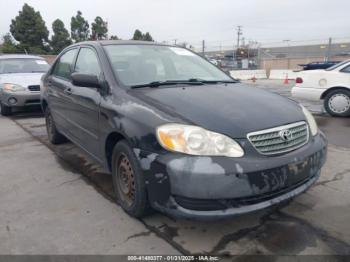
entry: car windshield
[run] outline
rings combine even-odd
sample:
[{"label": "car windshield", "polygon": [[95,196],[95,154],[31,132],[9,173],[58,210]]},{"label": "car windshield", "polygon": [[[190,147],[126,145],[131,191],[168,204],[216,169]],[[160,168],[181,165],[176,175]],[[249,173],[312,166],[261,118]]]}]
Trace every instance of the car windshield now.
[{"label": "car windshield", "polygon": [[350,60],[345,60],[347,61],[344,61],[340,63],[338,63],[334,65],[333,66],[326,69],[326,71],[331,71],[345,64],[350,62]]},{"label": "car windshield", "polygon": [[13,59],[0,59],[0,74],[19,73],[27,73],[42,72],[46,72],[49,68],[49,67],[48,63],[44,60],[40,59],[23,58],[15,58]]},{"label": "car windshield", "polygon": [[150,45],[107,45],[105,48],[110,59],[113,69],[120,80],[125,86],[145,85],[152,82],[200,80],[201,81],[232,81],[234,80],[203,58],[188,50],[183,48],[177,47]]}]

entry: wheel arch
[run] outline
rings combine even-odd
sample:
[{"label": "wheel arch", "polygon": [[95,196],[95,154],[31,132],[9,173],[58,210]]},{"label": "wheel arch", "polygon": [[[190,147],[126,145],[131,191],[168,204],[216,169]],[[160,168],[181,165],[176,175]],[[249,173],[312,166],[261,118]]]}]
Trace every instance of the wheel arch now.
[{"label": "wheel arch", "polygon": [[334,86],[336,87],[332,87],[328,89],[324,92],[322,94],[320,98],[321,99],[325,99],[327,95],[331,92],[335,91],[336,90],[344,90],[350,92],[350,88],[342,86]]},{"label": "wheel arch", "polygon": [[104,146],[104,150],[105,156],[107,166],[110,172],[111,170],[112,172],[112,162],[113,150],[115,146],[119,141],[123,140],[127,140],[126,136],[117,131],[113,131],[107,135]]}]

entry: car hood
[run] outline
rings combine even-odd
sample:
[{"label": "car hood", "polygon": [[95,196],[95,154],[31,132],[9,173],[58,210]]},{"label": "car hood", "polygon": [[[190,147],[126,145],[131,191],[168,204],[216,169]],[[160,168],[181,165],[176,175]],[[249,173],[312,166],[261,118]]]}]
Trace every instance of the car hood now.
[{"label": "car hood", "polygon": [[38,85],[40,84],[40,80],[42,76],[45,73],[14,73],[10,74],[1,74],[0,77],[0,84],[6,83],[10,83],[20,85],[26,87],[30,85]]},{"label": "car hood", "polygon": [[242,84],[241,84],[189,86],[183,87],[176,86],[155,88],[137,89],[131,92],[150,105],[174,117],[181,118],[186,122],[217,132],[236,138],[245,138],[247,133],[305,120],[305,117],[300,107],[294,101],[275,94]]}]

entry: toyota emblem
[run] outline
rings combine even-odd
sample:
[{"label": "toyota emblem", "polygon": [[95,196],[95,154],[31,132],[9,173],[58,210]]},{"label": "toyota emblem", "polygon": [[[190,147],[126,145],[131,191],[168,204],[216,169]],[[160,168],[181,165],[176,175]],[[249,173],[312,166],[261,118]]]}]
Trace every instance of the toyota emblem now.
[{"label": "toyota emblem", "polygon": [[291,131],[289,130],[283,130],[279,132],[279,135],[283,141],[287,142],[293,139],[293,135]]}]

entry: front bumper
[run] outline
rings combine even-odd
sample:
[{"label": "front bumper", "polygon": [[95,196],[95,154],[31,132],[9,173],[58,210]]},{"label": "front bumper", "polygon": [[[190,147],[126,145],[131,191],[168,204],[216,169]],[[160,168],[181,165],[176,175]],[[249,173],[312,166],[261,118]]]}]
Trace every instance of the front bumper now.
[{"label": "front bumper", "polygon": [[228,217],[259,210],[286,200],[300,194],[311,186],[320,176],[320,170],[326,160],[327,148],[327,141],[321,132],[302,147],[286,154],[271,157],[257,154],[249,143],[240,140],[240,144],[245,143],[246,156],[241,158],[188,156],[181,154],[170,153],[162,155],[141,151],[136,149],[135,152],[138,157],[146,179],[150,203],[154,208],[166,213],[177,216],[204,218],[213,218]]},{"label": "front bumper", "polygon": [[[12,107],[22,107],[27,106],[40,105],[40,91],[31,91],[27,90],[29,91],[22,91],[14,92],[2,91],[1,94],[0,99],[1,103],[7,106]],[[17,101],[14,103],[10,103],[13,97]]]}]

